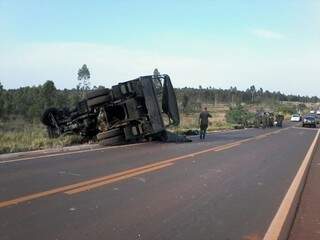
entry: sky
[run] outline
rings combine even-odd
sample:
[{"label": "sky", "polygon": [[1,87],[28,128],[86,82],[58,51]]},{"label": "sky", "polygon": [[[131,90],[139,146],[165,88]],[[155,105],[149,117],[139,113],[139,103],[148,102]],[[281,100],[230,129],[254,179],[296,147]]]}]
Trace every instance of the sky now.
[{"label": "sky", "polygon": [[73,0],[65,1],[31,0],[27,1],[7,0],[0,0],[0,81],[5,88],[16,88],[42,84],[47,80],[53,80],[58,88],[74,88],[77,84],[77,70],[86,63],[91,73],[91,84],[109,87],[120,82],[133,79],[139,76],[152,74],[155,67],[161,72],[170,75],[175,87],[204,87],[227,88],[234,86],[240,89],[245,89],[252,85],[266,90],[279,91],[289,94],[312,95],[320,96],[320,0],[270,0],[266,1],[252,0],[237,0],[159,1],[145,0],[89,1]]}]

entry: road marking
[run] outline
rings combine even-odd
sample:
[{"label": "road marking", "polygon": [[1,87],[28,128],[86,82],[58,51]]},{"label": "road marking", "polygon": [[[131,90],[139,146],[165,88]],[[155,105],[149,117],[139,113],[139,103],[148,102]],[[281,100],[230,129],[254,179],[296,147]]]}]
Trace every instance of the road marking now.
[{"label": "road marking", "polygon": [[[113,146],[98,148],[83,150],[66,152],[56,153],[52,154],[42,155],[31,157],[17,158],[19,159],[4,160],[2,162],[0,157],[0,165],[3,164],[5,164],[17,162],[31,160],[43,158],[47,158],[59,156],[70,155],[81,153],[89,152],[93,152],[97,151],[113,149],[136,146],[146,144],[145,142],[143,143],[139,143],[122,145],[118,146]],[[245,130],[243,129],[234,129],[236,130],[231,130],[222,132],[221,133],[235,132]],[[274,131],[277,132],[277,133],[281,131],[286,130],[293,127],[294,126],[289,126],[291,127],[284,128],[280,130]],[[248,138],[247,140],[252,140],[252,138]],[[192,138],[195,137],[199,137],[197,136],[191,136]],[[213,135],[213,133],[211,133],[208,135]],[[216,133],[220,133],[220,132],[216,132]]]},{"label": "road marking", "polygon": [[44,197],[62,192],[64,192],[75,188],[82,187],[86,185],[94,184],[98,182],[107,180],[129,174],[139,171],[144,170],[149,168],[153,168],[162,165],[166,164],[168,163],[158,162],[160,163],[151,164],[136,168],[132,169],[101,177],[81,182],[56,188],[49,190],[24,196],[9,200],[1,202],[0,203],[0,208],[21,203],[39,198]]},{"label": "road marking", "polygon": [[222,151],[230,148],[234,148],[233,147],[241,145],[241,144],[242,143],[238,142],[234,144],[231,144],[227,146],[218,147],[218,148],[214,150],[217,152]]},{"label": "road marking", "polygon": [[262,139],[268,136],[269,135],[261,135],[254,138],[255,139],[257,140]]},{"label": "road marking", "polygon": [[137,143],[135,144],[129,144],[116,146],[104,147],[100,148],[83,150],[68,152],[58,153],[45,155],[30,157],[21,158],[17,159],[7,160],[1,161],[0,159],[0,164],[4,164],[16,162],[31,160],[42,158],[48,158],[57,156],[68,155],[76,154],[81,153],[98,151],[105,150],[121,148],[135,146],[141,145],[146,143]]},{"label": "road marking", "polygon": [[[202,154],[212,152],[217,152],[225,150],[234,147],[238,146],[245,142],[251,141],[256,139],[256,137],[253,137],[246,139],[226,144],[221,146],[217,146],[196,152],[160,161],[156,163],[145,165],[144,166],[131,169],[105,176],[89,180],[73,184],[60,187],[45,191],[24,196],[9,200],[0,202],[0,208],[21,203],[32,200],[63,192],[70,192],[70,190],[99,183],[100,181],[102,185],[102,183],[114,178],[114,179],[118,178],[152,168],[163,166],[167,167],[166,163],[167,164],[172,164],[177,161],[195,157]],[[140,145],[138,144],[133,144],[127,146]],[[264,135],[268,135],[271,133],[266,133]]]},{"label": "road marking", "polygon": [[286,232],[290,230],[290,226],[288,230],[284,229],[289,227],[284,224],[291,219],[287,219],[292,215],[292,212],[290,216],[290,211],[294,211],[293,206],[298,196],[301,191],[301,187],[303,183],[311,161],[313,153],[317,145],[319,138],[320,131],[319,129],[302,163],[285,196],[281,203],[281,204],[268,229],[263,239],[264,240],[272,240],[287,239]]},{"label": "road marking", "polygon": [[65,193],[69,195],[78,193],[86,191],[99,187],[109,184],[126,179],[136,176],[146,173],[156,171],[166,167],[168,167],[174,164],[175,163],[168,163],[149,168],[129,174],[121,176],[108,180],[85,186],[70,190],[66,191]]},{"label": "road marking", "polygon": [[198,155],[218,150],[223,147],[228,148],[239,145],[240,144],[231,143],[221,146],[214,147],[200,151],[172,158],[155,163],[146,165],[140,167],[127,170],[117,173],[97,178],[61,187],[45,191],[24,196],[9,200],[0,202],[0,208],[9,206],[40,198],[59,193],[68,191],[76,188],[83,187],[87,185],[96,184],[96,183],[106,181],[110,179],[117,178],[144,170],[168,164],[172,164],[177,161],[194,157]]}]

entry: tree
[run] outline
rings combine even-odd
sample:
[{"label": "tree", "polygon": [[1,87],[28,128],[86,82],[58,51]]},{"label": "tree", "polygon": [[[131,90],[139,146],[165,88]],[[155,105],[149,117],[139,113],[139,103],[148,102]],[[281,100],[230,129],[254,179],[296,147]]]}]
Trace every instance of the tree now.
[{"label": "tree", "polygon": [[41,94],[44,101],[44,106],[45,108],[49,107],[54,106],[56,98],[56,94],[57,90],[55,86],[53,81],[49,80],[47,80],[43,85],[41,91],[42,94]]},{"label": "tree", "polygon": [[250,85],[251,99],[252,104],[254,101],[254,96],[256,92],[256,89],[254,85],[252,85],[251,87]]},{"label": "tree", "polygon": [[85,92],[90,89],[90,72],[86,64],[84,64],[78,71],[78,79],[79,83],[77,87],[80,90],[81,94],[81,98],[84,98],[85,96]]},{"label": "tree", "polygon": [[189,102],[189,98],[187,94],[184,94],[182,100],[182,106],[184,112]]}]

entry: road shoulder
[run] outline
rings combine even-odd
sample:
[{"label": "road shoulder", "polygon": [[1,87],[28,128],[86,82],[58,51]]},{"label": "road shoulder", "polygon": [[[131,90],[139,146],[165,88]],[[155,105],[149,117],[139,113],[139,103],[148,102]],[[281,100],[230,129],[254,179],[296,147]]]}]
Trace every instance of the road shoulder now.
[{"label": "road shoulder", "polygon": [[318,146],[312,162],[310,170],[302,196],[299,207],[297,213],[290,235],[289,240],[299,240],[303,239],[314,240],[320,239],[320,210],[319,206],[320,200],[320,190],[319,186],[320,178],[320,147]]}]

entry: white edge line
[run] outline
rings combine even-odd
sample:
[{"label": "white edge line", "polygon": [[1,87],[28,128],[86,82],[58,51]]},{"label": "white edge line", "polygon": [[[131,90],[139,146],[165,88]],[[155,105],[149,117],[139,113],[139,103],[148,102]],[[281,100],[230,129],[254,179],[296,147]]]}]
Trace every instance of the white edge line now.
[{"label": "white edge line", "polygon": [[[307,152],[303,161],[300,166],[298,171],[291,184],[285,196],[282,201],[280,206],[269,227],[265,235],[264,236],[263,240],[273,240],[286,239],[289,232],[284,233],[284,229],[287,227],[288,232],[291,229],[284,225],[289,220],[288,218],[290,215],[290,210],[296,210],[292,208],[294,202],[297,198],[297,194],[301,193],[301,190],[299,191],[306,176],[306,174],[309,168],[313,153],[317,145],[318,139],[319,139],[320,129],[319,129],[314,139]],[[287,236],[282,236],[284,234]]]},{"label": "white edge line", "polygon": [[104,147],[100,148],[90,149],[75,151],[59,153],[44,155],[36,156],[32,157],[28,157],[16,159],[0,161],[0,164],[4,164],[23,161],[29,160],[32,160],[42,158],[46,158],[65,155],[79,154],[77,153],[91,152],[104,150],[121,148],[135,146],[145,144],[147,143],[137,143],[135,144],[129,144],[117,146]]},{"label": "white edge line", "polygon": [[[42,158],[46,158],[58,156],[69,155],[75,154],[79,153],[90,152],[105,150],[111,149],[128,147],[140,145],[149,143],[147,142],[142,142],[144,143],[126,144],[127,145],[114,146],[98,148],[82,150],[66,152],[55,153],[53,154],[42,155],[31,157],[27,157],[15,159],[7,160],[0,161],[0,165],[3,164],[18,162],[22,161],[31,160]],[[212,135],[215,133],[224,133],[235,132],[243,130],[247,130],[245,129],[233,129],[235,130],[220,131],[208,133],[208,135]],[[285,130],[291,128],[292,126],[290,127],[281,129],[279,132],[283,130]],[[197,136],[199,135],[195,136],[188,136],[191,138],[199,137]]]}]

